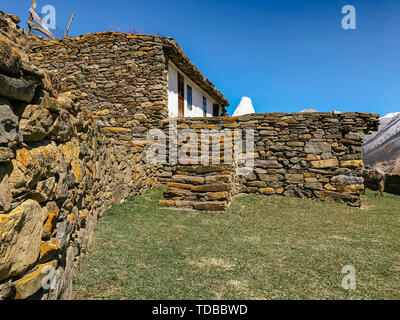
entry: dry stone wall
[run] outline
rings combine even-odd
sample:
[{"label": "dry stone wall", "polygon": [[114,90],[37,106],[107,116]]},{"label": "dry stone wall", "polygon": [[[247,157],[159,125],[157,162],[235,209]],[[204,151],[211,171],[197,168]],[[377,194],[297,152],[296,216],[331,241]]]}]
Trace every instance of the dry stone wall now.
[{"label": "dry stone wall", "polygon": [[[166,200],[161,200],[159,204],[165,207],[184,207],[188,208],[220,211],[228,207],[230,198],[238,194],[255,194],[291,196],[341,202],[354,206],[360,206],[360,193],[363,189],[362,166],[362,141],[365,134],[377,129],[379,122],[379,114],[355,113],[305,113],[301,114],[267,113],[239,117],[221,118],[201,118],[170,120],[164,122],[164,132],[168,132],[167,127],[176,121],[178,129],[191,130],[197,134],[199,155],[202,130],[214,130],[218,132],[231,129],[232,136],[228,150],[234,150],[235,131],[242,136],[243,146],[242,150],[245,150],[246,130],[252,130],[254,134],[254,151],[250,154],[242,154],[241,158],[254,158],[254,166],[248,175],[237,174],[239,165],[234,156],[231,164],[225,165],[224,138],[217,139],[221,152],[221,164],[210,164],[205,166],[195,161],[188,163],[184,157],[185,166],[180,162],[175,166],[166,167],[166,182],[169,187],[165,194]],[[178,150],[183,144],[188,148],[188,144],[181,141]],[[191,155],[189,148],[187,155]]]},{"label": "dry stone wall", "polygon": [[[111,206],[152,186],[156,180],[151,169],[145,161],[144,152],[148,142],[135,139],[122,139],[120,130],[101,125],[101,121],[84,105],[88,102],[72,91],[61,93],[64,82],[59,73],[49,73],[34,66],[31,59],[36,55],[29,49],[28,44],[35,39],[25,35],[24,31],[17,26],[18,18],[0,12],[0,299],[67,299],[71,297],[72,279],[91,240],[93,230],[98,218]],[[54,287],[46,291],[41,282],[52,275],[53,269],[55,277]]]},{"label": "dry stone wall", "polygon": [[148,129],[156,126],[160,121],[168,116],[168,77],[162,39],[156,36],[127,34],[111,32],[105,32],[85,35],[73,38],[69,38],[60,43],[41,40],[31,42],[33,62],[39,67],[60,76],[60,92],[71,92],[77,99],[80,106],[92,112],[94,117],[100,120],[101,125],[111,131],[118,133],[122,139],[143,138]]}]

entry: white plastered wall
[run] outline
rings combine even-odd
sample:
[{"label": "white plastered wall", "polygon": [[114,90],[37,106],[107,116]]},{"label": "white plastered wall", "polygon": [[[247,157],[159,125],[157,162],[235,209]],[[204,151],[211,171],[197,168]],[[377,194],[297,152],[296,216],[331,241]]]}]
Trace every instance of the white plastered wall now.
[{"label": "white plastered wall", "polygon": [[[180,74],[184,77],[184,89],[185,93],[184,108],[184,117],[203,117],[203,95],[207,100],[207,117],[212,117],[213,113],[213,104],[216,102],[211,97],[193,82],[170,61],[168,68],[168,101],[169,117],[173,118],[178,117],[178,69]],[[188,108],[187,97],[187,85],[191,86],[192,90],[192,108],[190,109]]]}]

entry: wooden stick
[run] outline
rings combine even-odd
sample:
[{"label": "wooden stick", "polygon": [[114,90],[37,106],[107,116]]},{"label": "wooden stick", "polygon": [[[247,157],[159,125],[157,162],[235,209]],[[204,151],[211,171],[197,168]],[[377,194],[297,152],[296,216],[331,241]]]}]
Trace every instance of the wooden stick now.
[{"label": "wooden stick", "polygon": [[[35,9],[37,5],[37,1],[35,0],[33,0],[31,7],[31,9],[35,10],[33,9]],[[28,25],[28,35],[32,34],[31,33],[31,28],[29,24]],[[33,21],[32,16],[32,14],[30,13],[28,21]]]},{"label": "wooden stick", "polygon": [[64,39],[67,35],[73,20],[75,15],[75,14],[73,11],[71,18],[67,27],[65,31],[62,39]]},{"label": "wooden stick", "polygon": [[44,24],[40,18],[36,13],[34,10],[35,9],[30,8],[29,10],[35,22],[38,24],[44,29],[48,31],[49,31],[48,27]]},{"label": "wooden stick", "polygon": [[54,41],[59,41],[51,32],[47,30],[42,28],[43,27],[38,26],[34,23],[31,21],[26,22],[28,23],[32,30],[33,29],[41,32],[45,35]]}]

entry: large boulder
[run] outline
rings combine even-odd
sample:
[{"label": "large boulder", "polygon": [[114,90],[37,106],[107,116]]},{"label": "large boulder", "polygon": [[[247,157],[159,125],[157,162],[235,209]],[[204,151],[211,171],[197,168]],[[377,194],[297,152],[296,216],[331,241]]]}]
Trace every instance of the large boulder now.
[{"label": "large boulder", "polygon": [[20,54],[19,54],[17,50],[12,47],[7,41],[1,37],[0,38],[0,72],[11,75],[16,75],[20,72],[21,60]]},{"label": "large boulder", "polygon": [[13,195],[16,195],[31,190],[40,181],[52,177],[57,172],[60,161],[57,146],[53,143],[31,149],[25,149],[25,148],[17,150],[16,157],[12,162],[13,169],[10,175],[10,185]]},{"label": "large boulder", "polygon": [[[10,105],[9,101],[5,99],[0,97],[0,144],[6,144],[13,141],[17,141],[22,140],[18,129],[18,118],[13,112]],[[1,83],[0,86],[1,88]]]},{"label": "large boulder", "polygon": [[23,101],[28,103],[32,102],[36,89],[36,85],[32,82],[21,79],[17,79],[6,76],[0,74],[0,96],[15,100]]},{"label": "large boulder", "polygon": [[25,142],[37,142],[42,140],[49,134],[49,130],[53,123],[52,116],[48,110],[38,105],[26,105],[22,114],[20,122],[20,129],[22,133]]},{"label": "large boulder", "polygon": [[40,205],[35,201],[31,200],[27,200],[8,214],[0,214],[0,281],[23,273],[30,267],[35,264],[39,256],[40,252],[42,232],[43,224],[42,211]]}]

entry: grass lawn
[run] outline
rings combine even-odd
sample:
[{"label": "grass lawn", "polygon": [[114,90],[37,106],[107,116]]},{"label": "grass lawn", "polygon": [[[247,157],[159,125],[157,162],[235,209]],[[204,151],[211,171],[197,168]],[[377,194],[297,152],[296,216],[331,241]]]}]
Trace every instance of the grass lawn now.
[{"label": "grass lawn", "polygon": [[[109,210],[99,222],[96,229],[94,245],[82,263],[80,271],[74,281],[74,295],[76,299],[284,299],[400,299],[400,197],[385,194],[385,198],[374,198],[372,190],[363,197],[363,208],[359,209],[340,204],[293,198],[258,196],[249,195],[238,198],[224,215],[166,210],[157,207],[157,200],[162,198],[162,189],[158,188]],[[344,276],[341,272],[344,265],[353,265],[356,270],[356,290],[344,290],[341,285]]]}]

